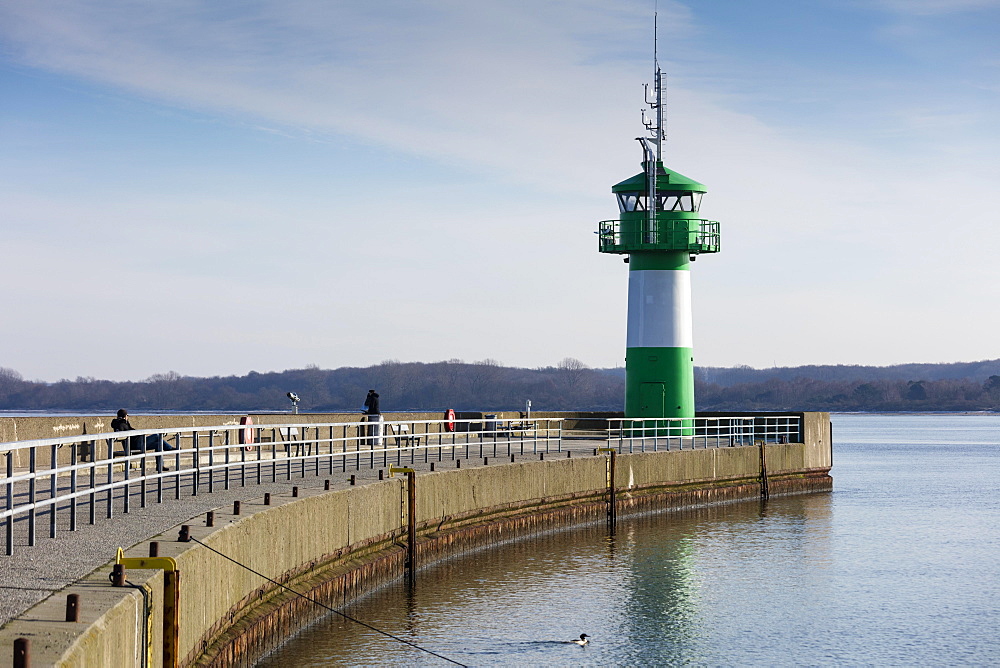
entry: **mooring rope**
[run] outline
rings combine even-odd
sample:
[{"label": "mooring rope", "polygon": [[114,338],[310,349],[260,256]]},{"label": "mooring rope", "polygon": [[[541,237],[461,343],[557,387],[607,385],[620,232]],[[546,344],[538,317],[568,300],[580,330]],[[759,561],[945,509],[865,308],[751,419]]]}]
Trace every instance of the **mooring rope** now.
[{"label": "mooring rope", "polygon": [[318,606],[336,614],[349,621],[356,623],[399,642],[458,666],[466,665],[380,629],[367,623],[352,617],[336,609],[322,603],[283,584],[263,574],[191,536],[189,540],[198,544],[254,574]]}]

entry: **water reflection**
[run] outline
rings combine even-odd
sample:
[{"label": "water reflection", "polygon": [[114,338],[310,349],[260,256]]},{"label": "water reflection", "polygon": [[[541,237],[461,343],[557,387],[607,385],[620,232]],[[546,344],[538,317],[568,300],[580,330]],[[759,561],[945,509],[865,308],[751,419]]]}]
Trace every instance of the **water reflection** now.
[{"label": "water reflection", "polygon": [[[603,522],[473,553],[419,571],[412,587],[403,579],[345,609],[348,614],[466,664],[572,664],[602,662],[711,663],[713,654],[706,628],[742,611],[741,607],[776,595],[761,584],[762,577],[753,563],[796,562],[796,569],[824,554],[829,516],[830,496],[773,500],[764,507],[755,502],[620,519],[617,531],[611,535]],[[335,617],[315,624],[263,662],[264,666],[392,663],[423,664],[437,661]],[[584,632],[594,637],[584,649],[566,643]]]},{"label": "water reflection", "polygon": [[[400,581],[349,607],[345,612],[468,665],[992,665],[1000,654],[995,628],[1000,626],[1000,613],[995,603],[1000,594],[1000,498],[996,482],[1000,477],[1000,417],[916,416],[912,422],[897,416],[838,416],[835,492],[750,502],[620,520],[613,536],[602,522],[470,554],[421,570],[412,589]],[[333,617],[322,620],[271,656],[263,665],[442,665],[440,660]],[[594,637],[586,648],[567,643],[582,632]]]}]

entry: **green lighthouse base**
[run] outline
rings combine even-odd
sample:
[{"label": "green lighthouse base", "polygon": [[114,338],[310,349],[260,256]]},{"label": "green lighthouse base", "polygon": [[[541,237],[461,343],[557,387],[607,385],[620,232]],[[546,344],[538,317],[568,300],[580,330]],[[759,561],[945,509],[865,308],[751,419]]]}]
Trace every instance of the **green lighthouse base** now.
[{"label": "green lighthouse base", "polygon": [[627,349],[625,413],[626,418],[638,418],[631,422],[631,427],[639,436],[642,432],[650,436],[693,436],[695,409],[692,348],[643,347]]}]

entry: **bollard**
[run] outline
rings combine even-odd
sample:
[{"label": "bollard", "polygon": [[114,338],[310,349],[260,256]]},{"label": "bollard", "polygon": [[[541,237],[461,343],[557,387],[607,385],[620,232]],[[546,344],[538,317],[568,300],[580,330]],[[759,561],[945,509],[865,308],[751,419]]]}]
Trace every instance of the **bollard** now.
[{"label": "bollard", "polygon": [[461,468],[461,461],[460,459],[456,459],[456,468]]},{"label": "bollard", "polygon": [[435,471],[435,464],[436,463],[432,462],[430,464],[430,471],[433,472]]},{"label": "bollard", "polygon": [[178,542],[190,542],[190,525],[182,525],[182,526],[178,535]]},{"label": "bollard", "polygon": [[539,457],[540,461],[544,461],[544,452],[540,453],[539,452]]},{"label": "bollard", "polygon": [[126,576],[124,566],[121,564],[114,564],[111,572],[109,575],[109,579],[114,587],[124,587]]},{"label": "bollard", "polygon": [[484,457],[484,461],[483,462],[484,466],[488,465],[488,457]]},{"label": "bollard", "polygon": [[149,557],[154,557],[154,558],[159,556],[158,551],[159,544],[156,540],[149,543]]},{"label": "bollard", "polygon": [[596,448],[594,448],[593,452],[593,456],[597,456],[598,454],[598,449]]},{"label": "bollard", "polygon": [[66,607],[66,615],[65,622],[79,622],[79,594],[70,594],[67,596]]},{"label": "bollard", "polygon": [[378,478],[379,480],[383,480],[384,478],[384,473],[382,469],[379,469],[378,474]]},{"label": "bollard", "polygon": [[299,489],[297,486],[293,486],[292,489],[292,496],[293,498],[297,498],[299,493]]},{"label": "bollard", "polygon": [[29,639],[21,637],[14,640],[13,649],[13,668],[30,668],[30,643]]},{"label": "bollard", "polygon": [[350,485],[352,485],[352,486],[356,485],[356,477],[355,475],[351,475],[350,478]]},{"label": "bollard", "polygon": [[234,503],[233,510],[233,514],[238,517],[241,513],[241,502],[237,499]]},{"label": "bollard", "polygon": [[511,453],[510,458],[511,463],[515,463],[515,455]]},{"label": "bollard", "polygon": [[572,454],[572,452],[571,451],[567,451],[567,458],[571,458]]},{"label": "bollard", "polygon": [[331,481],[329,480],[325,480],[324,483],[324,491],[329,491],[330,489]]},{"label": "bollard", "polygon": [[268,506],[272,504],[271,503],[270,493],[265,493],[264,496],[264,505]]},{"label": "bollard", "polygon": [[214,527],[214,511],[208,511],[206,515],[206,527]]}]

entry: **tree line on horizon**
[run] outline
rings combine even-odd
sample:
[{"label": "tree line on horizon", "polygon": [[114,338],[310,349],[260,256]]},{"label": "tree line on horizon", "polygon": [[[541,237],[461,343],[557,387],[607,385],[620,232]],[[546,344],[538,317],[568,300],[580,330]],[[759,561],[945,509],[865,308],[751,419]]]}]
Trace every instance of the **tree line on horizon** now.
[{"label": "tree line on horizon", "polygon": [[[114,381],[83,377],[47,382],[25,380],[16,370],[0,367],[0,410],[113,412],[119,408],[144,412],[167,411],[246,412],[289,411],[288,391],[301,396],[300,410],[308,412],[360,412],[368,388],[379,391],[383,411],[492,410],[523,410],[527,399],[537,411],[621,411],[624,401],[624,368],[594,369],[571,357],[554,366],[531,369],[504,366],[492,359],[469,363],[459,360],[426,363],[389,360],[367,367],[349,367],[327,370],[316,367],[264,373],[252,371],[243,376],[197,378],[173,373],[158,374],[141,381]],[[839,365],[754,369],[750,367],[697,367],[695,373],[697,410],[706,411],[1000,411],[1000,360],[969,363],[902,365],[882,367]]]}]

